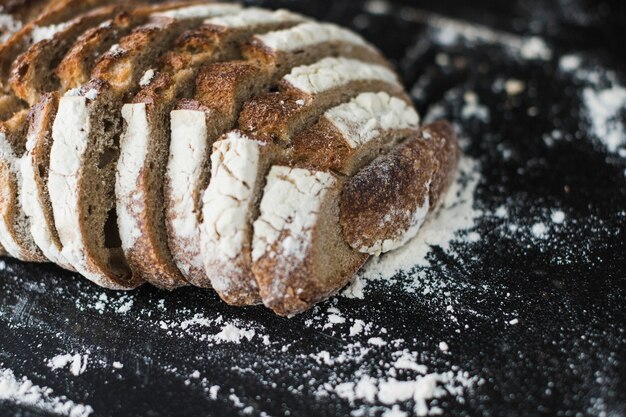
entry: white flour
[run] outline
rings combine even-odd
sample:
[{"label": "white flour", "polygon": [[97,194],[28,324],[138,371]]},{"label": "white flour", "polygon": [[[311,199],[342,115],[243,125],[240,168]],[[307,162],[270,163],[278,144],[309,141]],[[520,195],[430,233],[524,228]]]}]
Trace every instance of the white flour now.
[{"label": "white flour", "polygon": [[50,359],[47,363],[48,367],[54,370],[60,369],[64,368],[69,365],[69,369],[72,375],[77,376],[83,373],[86,369],[88,362],[89,354],[82,355],[77,353],[75,354],[64,354],[58,355]]},{"label": "white flour", "polygon": [[582,89],[581,97],[586,117],[589,123],[590,134],[604,146],[610,153],[616,153],[620,156],[626,158],[626,131],[623,124],[626,119],[626,87],[620,83],[615,73],[604,69],[596,67],[586,61],[582,55],[563,55],[559,61],[559,68],[565,74],[572,76],[586,86]]},{"label": "white flour", "polygon": [[43,387],[36,385],[26,377],[17,378],[12,370],[0,367],[0,404],[5,401],[48,413],[53,413],[60,416],[77,417],[86,417],[93,413],[92,407],[88,405],[78,404],[70,400],[64,396],[53,396],[53,390],[44,386]]}]

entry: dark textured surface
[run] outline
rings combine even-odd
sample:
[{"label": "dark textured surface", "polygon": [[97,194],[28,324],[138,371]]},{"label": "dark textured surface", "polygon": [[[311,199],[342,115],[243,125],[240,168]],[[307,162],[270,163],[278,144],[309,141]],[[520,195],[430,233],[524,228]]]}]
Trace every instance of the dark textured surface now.
[{"label": "dark textured surface", "polygon": [[[624,72],[624,2],[559,1],[469,2],[448,0],[436,2],[396,2],[389,13],[358,18],[363,4],[353,0],[326,2],[271,2],[357,28],[397,63],[408,88],[419,86],[416,103],[422,115],[437,106],[444,115],[456,121],[467,140],[464,152],[480,161],[481,180],[476,191],[476,205],[488,214],[504,204],[509,212],[508,220],[487,214],[479,219],[476,230],[482,237],[478,242],[455,245],[455,255],[436,249],[430,255],[433,265],[427,271],[424,286],[435,289],[428,295],[407,293],[401,284],[405,276],[386,284],[378,282],[369,285],[365,300],[338,298],[333,301],[342,312],[386,328],[389,339],[404,338],[406,348],[424,353],[423,361],[432,372],[456,365],[485,382],[465,391],[464,398],[444,397],[437,402],[447,415],[522,416],[626,415],[626,310],[626,159],[607,152],[589,131],[581,112],[580,93],[582,81],[558,71],[558,53],[583,50],[586,61]],[[270,415],[342,416],[357,408],[336,397],[315,398],[310,379],[324,380],[330,373],[351,374],[350,363],[335,367],[317,367],[299,357],[315,349],[339,353],[347,342],[332,331],[306,325],[319,311],[288,319],[277,318],[262,307],[239,309],[224,306],[210,290],[183,289],[168,294],[146,286],[132,293],[133,305],[128,315],[84,306],[106,292],[73,275],[45,265],[26,265],[6,258],[7,268],[0,272],[0,364],[75,401],[90,404],[98,416],[164,416],[235,415],[242,412],[225,394],[212,401],[200,382],[184,383],[195,369],[226,393],[231,387],[256,416],[262,411]],[[428,26],[405,17],[408,5],[519,34],[541,34],[554,47],[551,61],[520,61],[497,45],[452,45],[446,48],[430,41]],[[160,321],[176,321],[200,313],[257,324],[274,343],[208,344],[198,338],[170,335],[159,327]],[[563,210],[568,222],[552,231],[549,239],[535,240],[530,233],[507,233],[509,221],[527,228],[555,208]],[[78,377],[49,369],[45,361],[59,353],[90,351],[92,364]],[[462,118],[463,92],[472,89],[490,111],[489,122]],[[514,100],[493,88],[494,79],[524,79],[528,89]],[[0,402],[0,416],[33,416],[46,415],[26,407]],[[436,54],[443,51],[453,60],[461,57],[467,65],[446,67],[435,65]],[[556,128],[573,136],[547,147],[543,136]],[[367,359],[373,373],[388,353],[383,348]],[[97,365],[97,358],[124,363],[122,370]],[[443,339],[450,347],[449,355],[432,348]],[[454,320],[444,311],[451,302],[454,307]],[[507,325],[512,318],[519,318],[519,325]],[[529,107],[536,107],[536,115],[529,115]],[[279,347],[291,343],[287,353]],[[121,297],[107,293],[111,301]]]}]

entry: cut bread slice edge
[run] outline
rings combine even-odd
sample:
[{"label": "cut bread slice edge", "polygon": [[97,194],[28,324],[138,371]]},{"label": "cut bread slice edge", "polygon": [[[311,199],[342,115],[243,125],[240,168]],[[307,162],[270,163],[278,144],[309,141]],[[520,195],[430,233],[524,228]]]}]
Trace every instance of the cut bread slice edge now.
[{"label": "cut bread slice edge", "polygon": [[335,293],[347,284],[367,259],[369,255],[356,252],[345,243],[339,221],[339,205],[343,179],[327,172],[273,165],[268,175],[263,197],[260,206],[260,215],[254,223],[254,232],[252,256],[254,272],[264,304],[279,315],[288,316],[307,310],[315,303]]},{"label": "cut bread slice edge", "polygon": [[52,142],[52,124],[58,108],[58,94],[50,93],[43,96],[39,103],[32,108],[29,117],[29,126],[26,145],[26,152],[20,161],[20,171],[22,178],[22,203],[24,211],[30,221],[30,231],[33,239],[44,255],[52,262],[68,270],[74,270],[74,267],[61,255],[62,245],[55,226],[47,185],[50,153]]},{"label": "cut bread slice edge", "polygon": [[46,262],[45,258],[35,243],[30,233],[30,222],[23,209],[22,202],[22,180],[19,170],[20,159],[25,151],[26,134],[25,130],[28,114],[27,110],[22,110],[0,126],[0,242],[6,251],[12,256],[22,261],[37,262]]}]

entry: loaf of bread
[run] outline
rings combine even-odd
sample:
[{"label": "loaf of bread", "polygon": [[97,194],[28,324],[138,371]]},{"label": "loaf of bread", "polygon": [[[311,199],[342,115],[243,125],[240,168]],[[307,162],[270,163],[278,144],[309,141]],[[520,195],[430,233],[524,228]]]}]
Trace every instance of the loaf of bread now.
[{"label": "loaf of bread", "polygon": [[184,1],[129,5],[117,0],[14,1],[0,11],[6,15],[0,34],[0,253],[31,262],[50,262],[79,273],[100,286],[126,291],[146,282],[168,290],[187,285],[212,288],[229,304],[241,306],[262,303],[280,315],[294,315],[335,293],[349,283],[368,258],[398,248],[416,235],[425,218],[436,210],[455,175],[460,152],[453,128],[445,120],[421,127],[419,117],[390,63],[370,44],[352,31],[284,10],[274,11],[228,3]]}]

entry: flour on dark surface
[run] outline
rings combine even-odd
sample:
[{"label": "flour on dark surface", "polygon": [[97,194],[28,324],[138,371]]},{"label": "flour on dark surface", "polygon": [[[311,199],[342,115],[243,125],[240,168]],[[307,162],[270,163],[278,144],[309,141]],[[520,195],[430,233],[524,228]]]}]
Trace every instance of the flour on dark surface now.
[{"label": "flour on dark surface", "polygon": [[440,212],[428,220],[419,234],[402,249],[370,260],[352,283],[337,296],[292,319],[278,318],[262,307],[232,308],[221,303],[212,291],[187,288],[168,293],[147,287],[128,293],[105,291],[74,275],[46,265],[27,265],[8,259],[0,262],[0,410],[28,410],[35,415],[260,415],[372,416],[455,415],[625,415],[624,281],[626,260],[626,156],[624,79],[618,70],[591,52],[565,48],[535,30],[517,34],[384,1],[368,1],[363,4],[344,2],[328,11],[316,4],[280,2],[358,29],[395,60],[425,121],[445,117],[454,122],[464,151],[459,175]]}]

